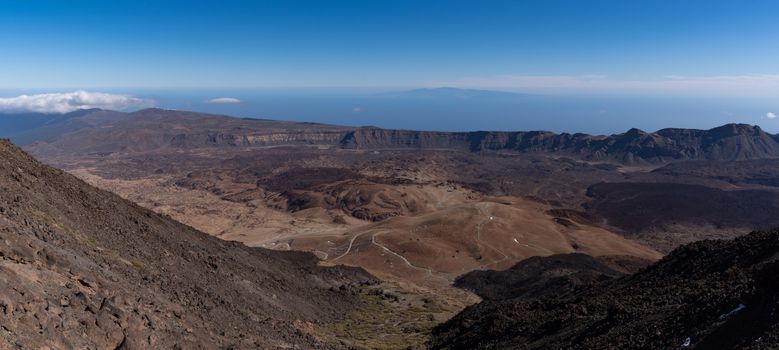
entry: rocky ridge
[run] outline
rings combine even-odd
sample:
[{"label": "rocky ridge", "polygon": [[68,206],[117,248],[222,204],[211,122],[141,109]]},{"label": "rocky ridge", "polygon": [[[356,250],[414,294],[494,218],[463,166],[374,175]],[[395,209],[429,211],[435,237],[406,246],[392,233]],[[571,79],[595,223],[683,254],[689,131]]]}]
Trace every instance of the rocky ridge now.
[{"label": "rocky ridge", "polygon": [[51,129],[43,133],[29,130],[20,140],[29,143],[38,134],[45,143],[27,147],[36,154],[45,152],[90,153],[134,152],[167,149],[175,150],[204,148],[243,148],[297,145],[307,145],[354,150],[395,150],[399,149],[452,150],[475,152],[502,152],[545,153],[591,161],[604,161],[628,164],[646,164],[690,160],[728,161],[779,158],[779,137],[765,132],[760,127],[742,124],[729,124],[708,130],[686,129],[663,129],[653,133],[632,129],[624,133],[605,136],[563,133],[559,134],[546,131],[509,132],[498,131],[442,132],[382,129],[373,127],[357,128],[319,124],[253,119],[243,119],[191,112],[156,109],[147,109],[128,114],[116,112],[94,111],[72,116],[60,135],[53,137]]}]

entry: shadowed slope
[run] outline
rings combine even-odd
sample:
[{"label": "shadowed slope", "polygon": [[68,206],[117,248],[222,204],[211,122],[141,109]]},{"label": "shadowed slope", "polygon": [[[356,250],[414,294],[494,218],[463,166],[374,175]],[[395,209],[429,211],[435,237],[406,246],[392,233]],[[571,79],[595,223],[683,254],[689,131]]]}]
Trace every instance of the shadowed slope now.
[{"label": "shadowed slope", "polygon": [[670,349],[689,346],[704,349],[774,349],[779,347],[779,260],[779,230],[768,232],[756,232],[733,240],[703,241],[680,247],[660,261],[633,275],[593,285],[579,292],[562,295],[550,295],[536,300],[520,298],[483,302],[469,308],[434,331],[433,349],[529,349],[562,348],[569,349],[634,348]]},{"label": "shadowed slope", "polygon": [[501,271],[474,271],[459,277],[455,282],[455,286],[473,291],[484,299],[497,300],[520,298],[529,298],[547,295],[563,294],[600,280],[622,276],[624,274],[613,269],[589,255],[576,253],[554,255],[546,257],[533,257],[523,260],[507,270]]}]

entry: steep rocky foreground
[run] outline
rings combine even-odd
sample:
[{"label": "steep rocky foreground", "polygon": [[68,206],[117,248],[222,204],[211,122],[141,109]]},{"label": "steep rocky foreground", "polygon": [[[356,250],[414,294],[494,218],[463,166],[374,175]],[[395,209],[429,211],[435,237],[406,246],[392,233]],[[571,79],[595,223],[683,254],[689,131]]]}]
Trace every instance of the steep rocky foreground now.
[{"label": "steep rocky foreground", "polygon": [[484,131],[464,132],[440,132],[384,129],[369,127],[356,128],[317,124],[236,118],[191,112],[148,109],[132,113],[98,111],[82,112],[53,119],[49,124],[14,135],[25,144],[38,140],[47,142],[30,148],[36,155],[55,154],[133,152],[166,149],[179,149],[282,146],[287,145],[316,145],[337,148],[363,150],[413,149],[432,150],[454,150],[476,152],[496,152],[549,153],[594,161],[609,161],[627,164],[662,163],[684,160],[711,160],[724,161],[779,158],[779,137],[765,132],[757,126],[730,124],[708,130],[684,129],[665,129],[650,133],[635,129],[619,134],[600,136],[539,131],[501,132]]},{"label": "steep rocky foreground", "polygon": [[[567,293],[536,296],[520,295],[507,299],[489,300],[468,308],[451,320],[435,329],[431,347],[438,349],[547,349],[603,349],[610,348],[671,349],[691,347],[705,349],[776,349],[779,345],[779,230],[753,233],[733,240],[702,241],[680,247],[660,261],[634,275],[598,283],[582,289],[569,289]],[[560,264],[548,264],[554,269],[559,269]],[[526,264],[531,270],[540,264]]]},{"label": "steep rocky foreground", "polygon": [[220,240],[135,205],[112,194],[92,187],[61,171],[42,165],[6,141],[0,141],[0,348],[229,348],[326,348],[312,334],[318,323],[337,322],[346,312],[361,307],[361,299],[349,290],[354,286],[370,282],[374,279],[361,269],[341,267],[325,268],[317,266],[318,259],[307,253],[269,251]]}]

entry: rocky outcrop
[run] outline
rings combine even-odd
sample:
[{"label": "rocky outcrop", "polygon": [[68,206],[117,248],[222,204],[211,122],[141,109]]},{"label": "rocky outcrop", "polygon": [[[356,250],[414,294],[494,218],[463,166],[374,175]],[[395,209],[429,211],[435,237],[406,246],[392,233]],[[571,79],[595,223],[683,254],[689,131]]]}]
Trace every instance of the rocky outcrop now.
[{"label": "rocky outcrop", "polygon": [[[620,348],[643,349],[671,349],[688,347],[706,349],[777,349],[779,343],[779,230],[756,232],[733,240],[701,241],[678,248],[658,262],[633,275],[597,283],[568,293],[547,295],[532,300],[523,295],[508,299],[488,300],[468,308],[435,330],[430,347],[437,349],[599,349]],[[560,264],[551,264],[554,271]]]}]

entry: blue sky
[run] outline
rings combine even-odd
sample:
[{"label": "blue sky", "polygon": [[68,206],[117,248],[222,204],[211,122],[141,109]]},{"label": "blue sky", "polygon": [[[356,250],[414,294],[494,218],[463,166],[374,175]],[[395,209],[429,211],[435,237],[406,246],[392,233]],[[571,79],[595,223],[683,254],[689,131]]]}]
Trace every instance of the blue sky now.
[{"label": "blue sky", "polygon": [[202,88],[250,87],[410,87],[443,85],[548,92],[592,91],[716,95],[720,94],[779,95],[779,53],[779,1],[554,1],[398,1],[54,1],[12,0],[0,2],[0,88],[142,88],[179,87]]},{"label": "blue sky", "polygon": [[[601,133],[619,132],[633,126],[652,131],[664,127],[710,128],[728,122],[758,124],[779,133],[779,1],[663,0],[577,0],[511,1],[495,0],[231,1],[149,1],[145,0],[79,1],[5,0],[0,3],[0,114],[24,111],[55,112],[94,107],[129,110],[151,106],[212,112],[243,116],[418,129],[475,130],[479,129],[546,130]],[[439,86],[515,91],[536,96],[509,101],[440,99],[428,100],[397,100],[381,98],[380,92]],[[208,103],[213,98],[234,98],[236,103]]]}]

